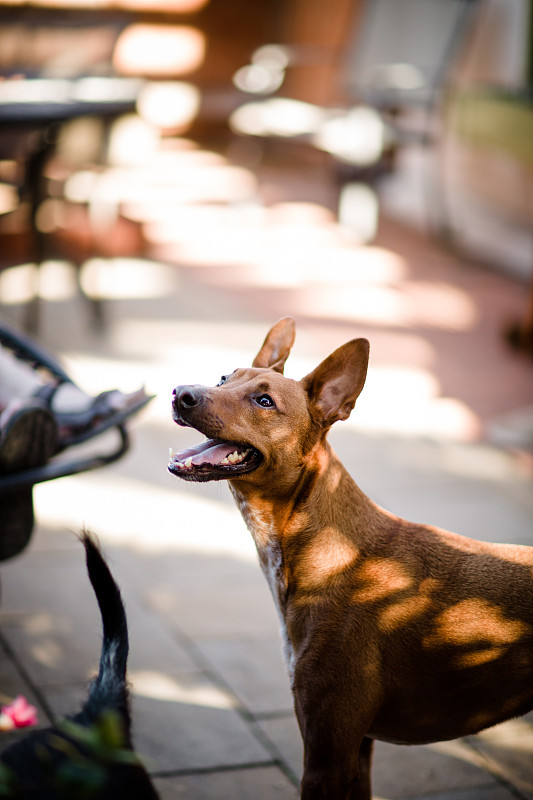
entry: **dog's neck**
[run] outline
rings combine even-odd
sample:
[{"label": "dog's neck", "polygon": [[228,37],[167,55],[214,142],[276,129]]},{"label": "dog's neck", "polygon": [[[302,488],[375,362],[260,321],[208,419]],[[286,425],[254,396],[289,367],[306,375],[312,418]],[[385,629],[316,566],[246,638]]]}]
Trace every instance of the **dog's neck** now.
[{"label": "dog's neck", "polygon": [[245,522],[250,531],[256,545],[261,565],[272,588],[273,570],[277,581],[300,592],[317,591],[319,582],[324,581],[324,586],[357,558],[374,540],[375,529],[387,526],[392,516],[381,510],[360,490],[326,442],[322,442],[316,449],[291,491],[277,497],[272,485],[257,486],[243,481],[230,481],[230,487]]},{"label": "dog's neck", "polygon": [[318,456],[304,470],[289,496],[277,497],[264,485],[259,488],[243,481],[230,481],[230,487],[245,522],[255,542],[261,567],[270,589],[279,615],[286,662],[292,680],[294,664],[300,649],[305,643],[308,614],[320,613],[320,608],[327,608],[332,590],[340,589],[353,569],[375,544],[376,531],[383,531],[389,524],[392,516],[378,508],[357,486],[326,442]]}]

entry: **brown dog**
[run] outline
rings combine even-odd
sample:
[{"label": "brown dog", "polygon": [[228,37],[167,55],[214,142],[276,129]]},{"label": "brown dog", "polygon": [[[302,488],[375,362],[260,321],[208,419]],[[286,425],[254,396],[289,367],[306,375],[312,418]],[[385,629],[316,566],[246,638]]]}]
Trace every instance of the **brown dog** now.
[{"label": "brown dog", "polygon": [[294,321],[284,318],[271,329],[252,366],[223,377],[217,387],[181,386],[174,391],[173,416],[178,424],[193,427],[210,438],[201,445],[172,456],[169,471],[189,481],[227,480],[256,544],[260,561],[281,616],[296,712],[304,742],[304,769],[301,798],[366,799],[370,798],[370,764],[373,739],[406,744],[426,743],[468,735],[533,708],[533,548],[480,542],[428,526],[408,522],[377,507],[352,480],[325,440],[332,423],[348,417],[365,382],[369,348],[366,339],[353,340],[338,349],[298,383],[281,374],[294,339]]}]

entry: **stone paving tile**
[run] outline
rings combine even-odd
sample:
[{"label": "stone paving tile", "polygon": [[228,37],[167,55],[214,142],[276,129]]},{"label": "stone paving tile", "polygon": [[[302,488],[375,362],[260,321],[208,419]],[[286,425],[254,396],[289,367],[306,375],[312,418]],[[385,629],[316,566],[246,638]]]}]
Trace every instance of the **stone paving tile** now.
[{"label": "stone paving tile", "polygon": [[[52,553],[57,554],[57,551],[69,550],[73,550],[77,552],[80,550],[80,544],[76,536],[69,530],[60,530],[43,526],[37,519],[32,535],[30,543],[21,556],[25,559],[34,553]],[[8,563],[15,563],[17,559],[13,561]]]},{"label": "stone paving tile", "polygon": [[66,610],[77,618],[90,618],[99,614],[94,596],[87,576],[83,547],[79,544],[77,548],[69,548],[55,552],[34,550],[23,554],[17,558],[5,562],[2,569],[2,612],[5,618],[20,614],[31,613],[37,610],[51,614],[60,614]]},{"label": "stone paving tile", "polygon": [[533,494],[531,481],[525,475],[522,480],[515,480],[504,482],[501,486],[502,490],[511,502],[515,503],[519,507],[524,510],[533,518]]},{"label": "stone paving tile", "polygon": [[442,792],[427,794],[416,794],[416,800],[516,800],[517,795],[510,789],[498,784],[493,783],[482,786],[446,792]]},{"label": "stone paving tile", "polygon": [[[18,618],[17,622],[4,625],[3,633],[18,657],[23,662],[32,682],[41,686],[65,681],[88,680],[97,672],[101,641],[100,631],[89,620],[87,624],[82,619],[78,625],[75,620],[75,616],[50,614],[45,611]],[[82,630],[84,635],[78,635]]]},{"label": "stone paving tile", "polygon": [[[510,799],[513,794],[502,787],[497,780],[486,768],[486,761],[461,740],[432,745],[404,747],[376,741],[373,765],[373,791],[376,798],[389,798],[393,800],[406,800],[426,793],[440,797],[441,791],[453,798],[458,791],[458,796],[477,800]],[[284,715],[260,719],[255,722],[273,743],[296,777],[301,778],[303,749],[295,715]]]},{"label": "stone paving tile", "polygon": [[272,800],[276,797],[280,800],[296,800],[298,793],[296,788],[277,767],[261,767],[259,768],[191,775],[156,779],[154,782],[162,800],[189,800],[193,797],[197,800]]},{"label": "stone paving tile", "polygon": [[147,596],[151,607],[164,617],[168,625],[184,631],[191,637],[200,638],[218,636],[223,637],[254,635],[258,631],[265,635],[276,635],[279,631],[279,623],[267,585],[262,576],[258,575],[256,584],[247,586],[224,585],[219,588],[211,582],[198,584],[195,588],[187,588],[183,590],[178,586],[160,586],[147,591]]},{"label": "stone paving tile", "polygon": [[531,517],[504,498],[496,496],[493,487],[487,486],[469,490],[459,485],[452,490],[425,490],[422,495],[414,492],[393,497],[391,492],[384,493],[381,504],[403,517],[418,522],[423,522],[441,527],[469,537],[495,542],[507,542],[528,545],[533,545],[533,532],[531,524]]},{"label": "stone paving tile", "polygon": [[512,720],[504,724],[483,732],[471,738],[474,747],[487,759],[488,763],[495,772],[517,788],[522,795],[529,800],[533,800],[533,725],[530,719],[523,718],[516,720]]},{"label": "stone paving tile", "polygon": [[333,428],[328,439],[356,482],[369,494],[373,491],[392,488],[409,490],[413,485],[421,486],[452,483],[459,479],[468,483],[476,481],[495,481],[500,486],[521,486],[524,491],[531,488],[531,477],[509,453],[482,443],[449,441],[444,438],[417,436],[400,436],[367,431],[363,428],[354,429],[351,418],[343,427]]},{"label": "stone paving tile", "polygon": [[369,437],[349,432],[330,437],[337,453],[358,485],[375,501],[392,512],[412,520],[441,526],[466,535],[497,541],[507,540],[533,545],[531,477],[522,473],[519,466],[505,453],[484,445],[468,445],[413,437],[395,438]]},{"label": "stone paving tile", "polygon": [[[348,435],[336,440],[341,446],[334,447],[355,481],[373,500],[391,512],[410,520],[439,526],[468,536],[495,541],[505,541],[533,545],[533,528],[531,522],[533,507],[530,476],[523,475],[508,455],[487,446],[468,446],[413,438],[391,439],[386,443],[377,437],[374,450],[365,461],[371,437]],[[363,454],[363,463],[357,448],[356,443]]]},{"label": "stone paving tile", "polygon": [[[101,622],[100,613],[86,571],[82,547],[59,552],[32,550],[25,559],[11,562],[4,572],[3,610],[4,614],[3,628],[4,634],[23,662],[33,680],[38,684],[85,680],[93,675],[97,667],[101,645]],[[129,668],[191,671],[195,667],[190,656],[156,615],[142,606],[127,581],[122,581],[117,558],[104,547],[104,551],[117,581],[120,585],[127,612],[130,637]],[[39,610],[28,614],[30,608]]]},{"label": "stone paving tile", "polygon": [[129,548],[117,548],[112,550],[120,563],[128,565],[131,572],[130,579],[136,582],[137,592],[162,585],[180,588],[185,591],[200,589],[208,589],[212,586],[219,591],[228,586],[253,587],[261,582],[262,578],[255,551],[249,561],[230,553],[188,552],[181,549],[176,552],[169,550],[159,553],[138,553]]},{"label": "stone paving tile", "polygon": [[231,698],[204,678],[194,675],[189,677],[175,676],[174,683],[178,688],[176,696],[180,698],[171,703],[161,701],[142,692],[133,673],[132,677],[135,708],[136,730],[136,746],[158,770],[193,769],[270,762],[272,757],[257,740],[251,736],[249,727],[233,708]]},{"label": "stone paving tile", "polygon": [[[187,673],[171,674],[160,671],[131,671],[128,676],[132,687],[132,705],[135,747],[151,772],[186,770],[202,770],[220,767],[272,762],[272,756],[251,733],[250,728],[234,708],[234,698],[219,688],[201,673]],[[84,686],[78,685],[49,686],[43,688],[48,701],[56,713],[64,714],[78,705],[85,692]]]},{"label": "stone paving tile", "polygon": [[145,609],[131,598],[127,598],[126,607],[128,622],[130,646],[130,652],[128,664],[130,670],[147,670],[151,669],[174,672],[194,670],[196,666],[191,656],[171,633],[166,625],[153,613]]},{"label": "stone paving tile", "polygon": [[247,709],[254,715],[276,711],[287,711],[292,709],[293,704],[288,677],[281,651],[281,640],[279,635],[274,638],[248,637],[250,638],[197,639],[198,647]]},{"label": "stone paving tile", "polygon": [[456,477],[455,465],[449,463],[450,450],[445,443],[426,437],[400,437],[370,432],[351,426],[351,417],[348,422],[331,430],[328,438],[334,450],[359,486],[370,496],[377,491],[389,488],[411,487],[414,479],[419,486],[439,484]]},{"label": "stone paving tile", "polygon": [[85,680],[95,673],[101,645],[101,627],[99,610],[86,573],[82,547],[78,551],[70,550],[54,554],[33,552],[26,558],[7,563],[3,573],[3,634],[24,665],[29,676],[35,684],[65,680]]},{"label": "stone paving tile", "polygon": [[478,765],[475,758],[460,740],[432,745],[407,747],[376,742],[373,771],[373,789],[377,796],[400,800],[410,797],[415,797],[422,793],[427,794],[465,790],[481,792],[480,797],[488,798],[492,796],[492,792],[501,788],[493,776]]},{"label": "stone paving tile", "polygon": [[[44,609],[34,614],[15,615],[6,619],[3,627],[4,635],[23,662],[33,681],[39,685],[90,679],[96,672],[101,648],[101,623],[99,613],[93,598],[80,589],[80,593],[73,596],[73,601],[68,603],[68,608],[56,613]],[[196,668],[190,656],[155,615],[144,610],[132,597],[126,602],[130,640],[129,669],[158,669],[175,671],[180,670],[187,671]],[[79,604],[87,601],[87,606],[82,611]]]},{"label": "stone paving tile", "polygon": [[272,742],[283,759],[290,769],[293,775],[299,780],[301,778],[303,759],[303,747],[297,721],[294,713],[290,713],[268,718],[256,719],[256,725],[268,738]]},{"label": "stone paving tile", "polygon": [[255,550],[248,550],[248,535],[246,531],[244,556],[227,552],[215,553],[205,552],[193,553],[185,551],[142,554],[142,558],[126,549],[120,558],[130,563],[137,582],[136,591],[140,593],[146,606],[180,637],[183,633],[191,639],[264,636],[279,637],[279,620],[267,585],[258,565]]}]

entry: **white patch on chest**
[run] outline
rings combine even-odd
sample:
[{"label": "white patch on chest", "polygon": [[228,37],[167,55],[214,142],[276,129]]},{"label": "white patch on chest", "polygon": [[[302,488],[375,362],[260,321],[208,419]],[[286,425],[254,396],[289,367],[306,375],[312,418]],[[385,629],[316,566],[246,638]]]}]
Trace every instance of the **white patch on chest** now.
[{"label": "white patch on chest", "polygon": [[283,570],[282,553],[278,541],[273,541],[258,551],[260,563],[273,597],[278,613],[283,644],[283,653],[292,683],[294,671],[294,652],[288,634],[285,619],[285,601],[287,590],[287,586]]},{"label": "white patch on chest", "polygon": [[283,643],[283,651],[290,677],[292,682],[294,670],[294,656],[292,646],[288,636],[285,619],[285,606],[287,590],[287,585],[283,568],[283,560],[281,546],[272,520],[265,514],[253,509],[235,492],[234,497],[245,522],[254,540],[258,552],[259,562],[268,584],[278,613]]}]

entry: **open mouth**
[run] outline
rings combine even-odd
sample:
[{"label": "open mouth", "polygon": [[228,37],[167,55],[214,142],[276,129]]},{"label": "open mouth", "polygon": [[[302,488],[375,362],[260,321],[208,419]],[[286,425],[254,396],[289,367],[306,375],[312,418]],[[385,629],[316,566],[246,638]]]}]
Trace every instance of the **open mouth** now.
[{"label": "open mouth", "polygon": [[249,445],[238,444],[214,439],[209,439],[194,447],[182,450],[175,453],[171,449],[168,470],[173,474],[186,480],[195,481],[206,481],[227,479],[251,472],[259,466],[263,459],[259,451]]}]

